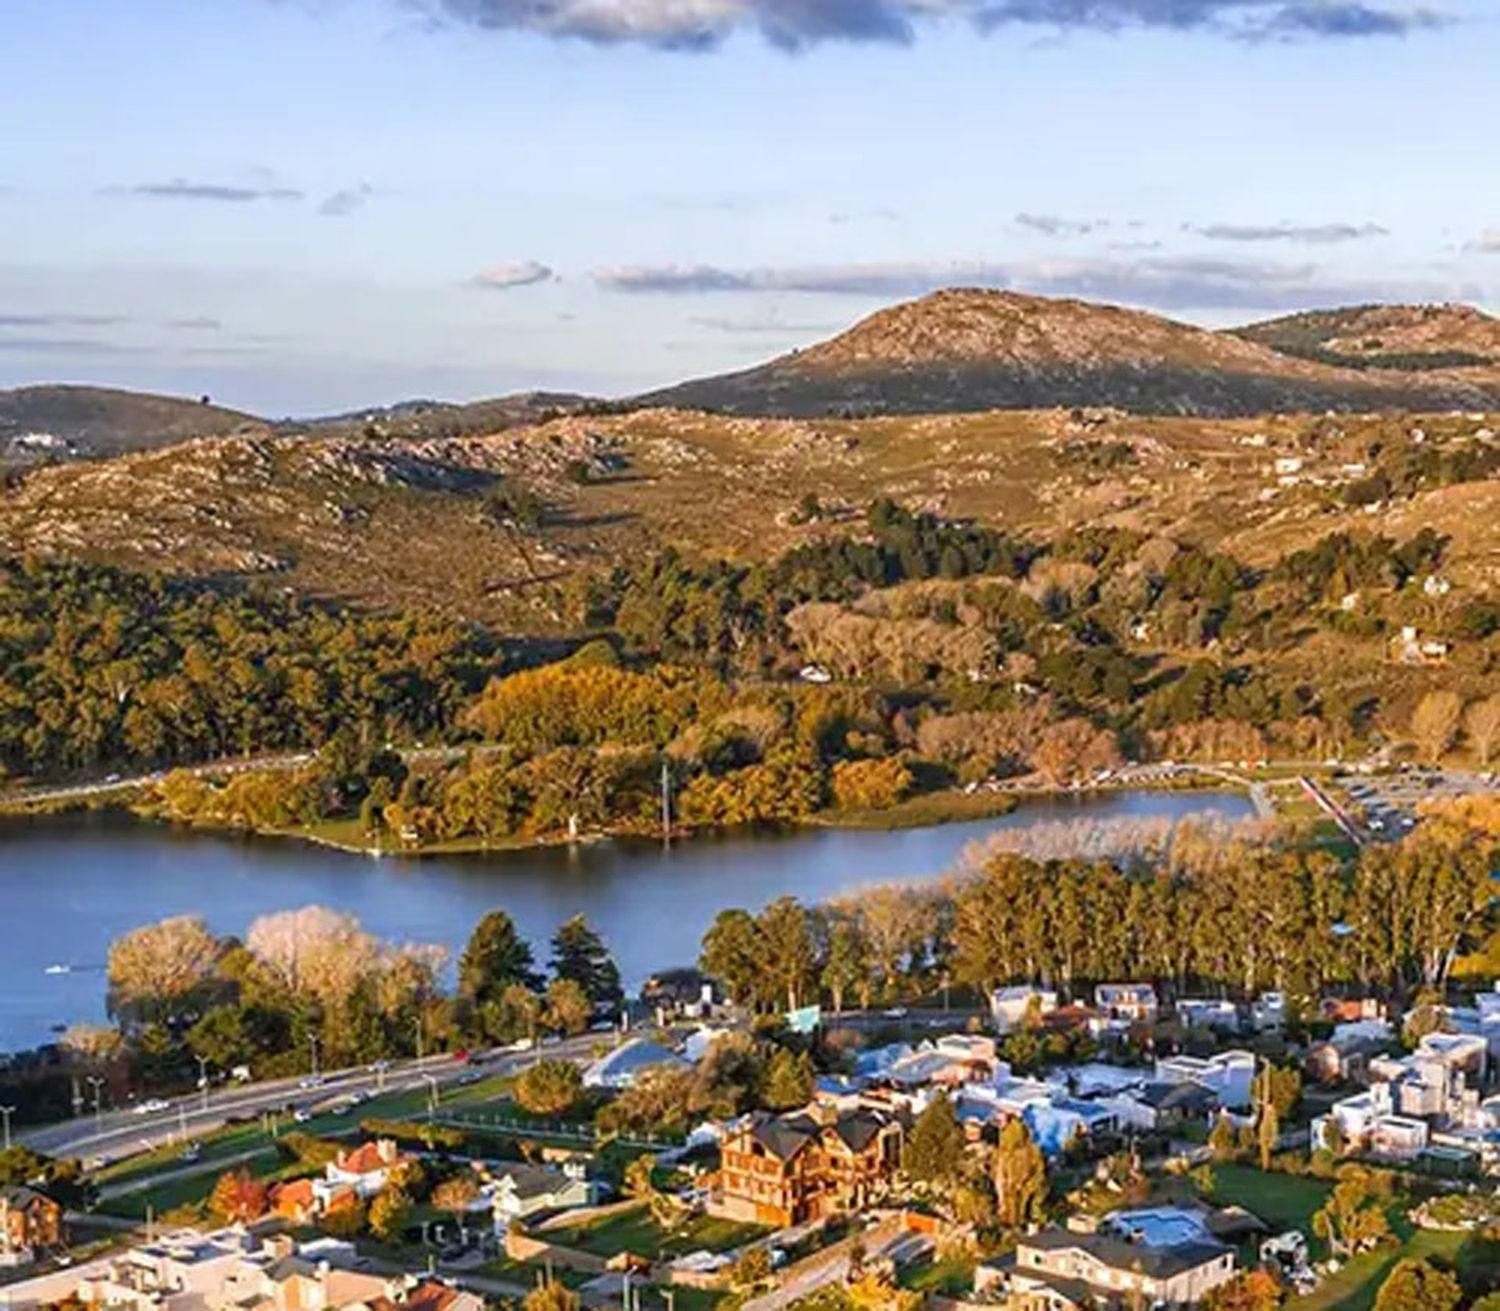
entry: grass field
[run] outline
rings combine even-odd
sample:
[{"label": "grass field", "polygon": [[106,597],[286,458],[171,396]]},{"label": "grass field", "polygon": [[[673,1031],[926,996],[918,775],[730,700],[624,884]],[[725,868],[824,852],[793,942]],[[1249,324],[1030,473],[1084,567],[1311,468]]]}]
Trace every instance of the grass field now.
[{"label": "grass field", "polygon": [[719,1252],[731,1250],[764,1235],[764,1228],[698,1215],[677,1230],[669,1232],[656,1223],[644,1205],[638,1208],[609,1216],[595,1223],[554,1230],[550,1235],[560,1244],[608,1258],[623,1252],[644,1256],[674,1256],[701,1250]]},{"label": "grass field", "polygon": [[1214,1187],[1212,1199],[1216,1204],[1241,1206],[1263,1220],[1275,1230],[1297,1228],[1310,1235],[1312,1217],[1322,1206],[1332,1188],[1330,1182],[1308,1177],[1283,1174],[1267,1174],[1247,1166],[1218,1165],[1213,1167]]}]

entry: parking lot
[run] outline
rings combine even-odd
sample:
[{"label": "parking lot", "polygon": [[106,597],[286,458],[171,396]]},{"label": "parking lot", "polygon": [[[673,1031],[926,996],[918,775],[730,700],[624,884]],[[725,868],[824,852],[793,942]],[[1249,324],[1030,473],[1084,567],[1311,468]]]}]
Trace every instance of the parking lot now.
[{"label": "parking lot", "polygon": [[1419,806],[1427,802],[1456,799],[1476,794],[1500,792],[1500,778],[1494,773],[1479,773],[1412,766],[1367,776],[1339,775],[1336,780],[1372,836],[1389,840],[1401,837],[1416,826]]}]

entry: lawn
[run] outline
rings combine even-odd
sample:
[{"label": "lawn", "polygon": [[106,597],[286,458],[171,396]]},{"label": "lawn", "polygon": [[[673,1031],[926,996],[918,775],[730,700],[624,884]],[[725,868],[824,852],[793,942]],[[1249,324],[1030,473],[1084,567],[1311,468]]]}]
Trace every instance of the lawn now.
[{"label": "lawn", "polygon": [[550,1235],[560,1244],[608,1258],[627,1251],[644,1257],[673,1256],[701,1250],[720,1252],[730,1250],[763,1236],[767,1231],[761,1227],[698,1215],[675,1231],[667,1231],[657,1224],[644,1204],[637,1208],[617,1213],[592,1223],[552,1231]]},{"label": "lawn", "polygon": [[1310,1294],[1287,1303],[1287,1311],[1370,1311],[1380,1287],[1391,1268],[1402,1259],[1436,1257],[1450,1263],[1457,1261],[1462,1266],[1460,1251],[1469,1235],[1461,1233],[1442,1233],[1420,1230],[1412,1234],[1402,1246],[1362,1255],[1351,1260]]},{"label": "lawn", "polygon": [[1219,1206],[1237,1205],[1251,1212],[1277,1231],[1296,1228],[1311,1236],[1312,1217],[1322,1206],[1331,1189],[1331,1183],[1316,1178],[1278,1173],[1264,1173],[1252,1167],[1216,1164],[1213,1168],[1214,1188],[1211,1199]]},{"label": "lawn", "polygon": [[899,1282],[901,1287],[913,1291],[947,1297],[963,1297],[972,1292],[975,1264],[973,1257],[953,1256],[905,1267],[900,1271]]}]

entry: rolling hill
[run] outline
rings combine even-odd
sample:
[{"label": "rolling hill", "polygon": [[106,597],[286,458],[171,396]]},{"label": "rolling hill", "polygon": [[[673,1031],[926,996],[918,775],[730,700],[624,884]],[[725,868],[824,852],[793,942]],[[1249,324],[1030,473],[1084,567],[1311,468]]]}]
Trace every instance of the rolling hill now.
[{"label": "rolling hill", "polygon": [[252,416],[203,401],[87,386],[47,385],[0,391],[0,452],[19,459],[54,457],[105,457],[169,444],[196,437],[262,429],[264,422]]},{"label": "rolling hill", "polygon": [[[1111,407],[1142,414],[1232,417],[1263,413],[1482,408],[1500,398],[1500,363],[1481,369],[1367,369],[1303,357],[1284,348],[1291,333],[1267,324],[1234,333],[1215,333],[1142,312],[1103,305],[993,291],[954,289],[878,311],[832,339],[744,371],[682,383],[638,398],[642,404],[696,408],[741,415],[809,417],[837,414],[906,414],[1051,407]],[[1473,310],[1477,320],[1500,327]]]}]

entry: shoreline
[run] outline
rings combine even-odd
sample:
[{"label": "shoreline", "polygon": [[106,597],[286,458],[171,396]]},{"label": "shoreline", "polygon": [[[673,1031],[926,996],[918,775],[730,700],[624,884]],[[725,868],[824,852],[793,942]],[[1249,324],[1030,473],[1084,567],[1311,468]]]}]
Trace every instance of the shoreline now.
[{"label": "shoreline", "polygon": [[[315,827],[282,829],[180,821],[131,805],[132,792],[70,801],[52,801],[33,804],[0,802],[0,823],[7,819],[57,817],[75,813],[119,813],[143,824],[228,836],[295,842],[374,859],[416,859],[510,853],[595,845],[613,841],[660,839],[660,834],[631,829],[593,830],[569,837],[566,833],[517,835],[492,841],[462,840],[413,846],[370,844],[357,839],[354,819],[329,820]],[[1084,787],[987,789],[972,793],[959,788],[920,794],[881,810],[820,810],[797,822],[779,826],[790,832],[825,830],[895,832],[981,821],[1010,815],[1027,802],[1059,803],[1134,791],[1168,793],[1247,791],[1246,785],[1206,773],[1186,778],[1116,781]],[[695,838],[723,830],[677,829],[671,835],[673,842],[691,843]]]}]

